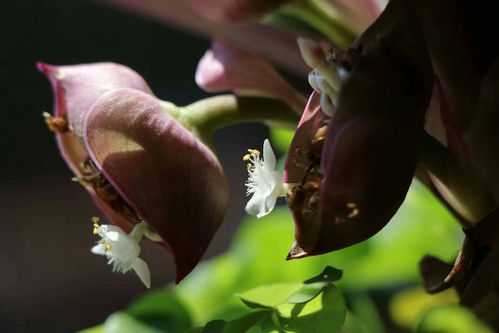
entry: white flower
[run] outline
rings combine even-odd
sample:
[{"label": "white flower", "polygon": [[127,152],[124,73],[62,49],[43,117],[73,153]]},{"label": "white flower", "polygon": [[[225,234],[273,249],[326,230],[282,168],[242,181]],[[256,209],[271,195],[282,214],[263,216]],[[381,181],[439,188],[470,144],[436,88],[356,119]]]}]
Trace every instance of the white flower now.
[{"label": "white flower", "polygon": [[320,101],[321,109],[327,116],[332,117],[334,114],[338,100],[339,91],[342,83],[348,76],[348,72],[342,66],[338,66],[333,62],[327,60],[323,51],[319,43],[308,39],[298,38],[298,44],[302,57],[307,65],[313,69],[309,74],[308,80],[311,87],[320,94]]},{"label": "white flower", "polygon": [[276,158],[268,139],[265,139],[263,147],[263,160],[258,150],[250,149],[243,159],[248,162],[248,179],[245,184],[247,187],[247,194],[252,196],[248,202],[245,209],[248,214],[255,215],[260,218],[270,213],[274,208],[278,197],[285,196],[287,190],[283,180],[282,173],[276,170]]},{"label": "white flower", "polygon": [[139,244],[143,236],[147,231],[147,225],[143,222],[135,225],[130,234],[126,234],[120,227],[112,225],[99,225],[97,218],[93,218],[93,224],[94,228],[93,233],[98,235],[102,238],[95,246],[91,248],[91,252],[97,255],[105,256],[108,260],[108,264],[112,265],[113,272],[125,273],[133,269],[147,288],[150,288],[150,271],[146,262],[138,257],[141,250]]}]

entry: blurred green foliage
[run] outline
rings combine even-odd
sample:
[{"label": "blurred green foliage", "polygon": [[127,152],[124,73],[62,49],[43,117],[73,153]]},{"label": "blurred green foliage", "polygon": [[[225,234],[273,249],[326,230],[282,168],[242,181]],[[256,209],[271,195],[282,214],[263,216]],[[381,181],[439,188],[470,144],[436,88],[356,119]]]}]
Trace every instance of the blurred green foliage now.
[{"label": "blurred green foliage", "polygon": [[[117,326],[141,327],[141,332],[279,332],[275,327],[280,327],[285,332],[331,332],[376,333],[387,332],[386,322],[401,331],[418,329],[418,332],[452,332],[442,330],[440,325],[446,316],[452,316],[452,321],[473,327],[481,324],[465,310],[456,306],[447,310],[440,310],[442,305],[456,304],[455,295],[430,296],[415,288],[419,285],[418,263],[422,256],[429,254],[451,261],[460,247],[463,236],[459,225],[450,214],[421,183],[414,181],[402,207],[387,227],[367,241],[334,253],[292,261],[284,260],[293,240],[294,225],[287,209],[282,208],[259,220],[252,218],[245,219],[227,252],[213,259],[204,262],[178,286],[169,286],[149,293],[126,309],[109,317],[102,327],[85,331],[85,333],[115,332]],[[328,272],[335,276],[328,281],[320,279],[328,265],[341,269],[343,273],[341,280],[335,282],[341,275],[336,269]],[[476,329],[468,332],[488,332]],[[273,140],[277,147],[279,141]]]},{"label": "blurred green foliage", "polygon": [[419,333],[492,333],[493,331],[480,322],[470,310],[455,305],[444,307],[436,308],[428,312],[419,323],[417,331]]}]

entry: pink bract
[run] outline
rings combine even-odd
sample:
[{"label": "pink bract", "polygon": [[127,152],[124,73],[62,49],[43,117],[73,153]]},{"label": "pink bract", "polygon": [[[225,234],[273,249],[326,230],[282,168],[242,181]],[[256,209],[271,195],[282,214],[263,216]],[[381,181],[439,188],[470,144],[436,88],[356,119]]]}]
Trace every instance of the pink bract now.
[{"label": "pink bract", "polygon": [[221,166],[212,151],[195,136],[168,114],[169,105],[156,98],[140,75],[125,66],[107,63],[70,66],[53,66],[42,64],[37,65],[48,77],[52,84],[55,97],[55,107],[54,116],[67,122],[67,128],[55,133],[62,156],[110,222],[129,232],[137,222],[145,221],[161,236],[163,245],[173,253],[177,269],[177,282],[183,279],[200,260],[216,230],[223,220],[228,199],[228,185]]}]

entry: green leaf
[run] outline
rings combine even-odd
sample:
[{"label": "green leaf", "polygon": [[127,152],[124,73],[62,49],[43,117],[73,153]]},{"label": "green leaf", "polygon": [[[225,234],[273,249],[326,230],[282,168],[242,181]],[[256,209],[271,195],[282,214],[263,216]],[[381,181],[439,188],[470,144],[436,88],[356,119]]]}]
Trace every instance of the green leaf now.
[{"label": "green leaf", "polygon": [[303,333],[311,332],[318,333],[330,333],[339,332],[345,321],[346,315],[346,307],[344,299],[340,291],[334,285],[327,288],[317,297],[307,303],[295,304],[285,304],[278,307],[278,310],[282,319],[282,326],[286,332]]},{"label": "green leaf", "polygon": [[329,266],[326,266],[322,272],[318,275],[312,278],[305,281],[304,283],[306,284],[320,282],[334,282],[340,280],[342,276],[342,271],[333,267]]},{"label": "green leaf", "polygon": [[249,217],[241,226],[239,231],[234,240],[230,253],[236,257],[243,268],[244,279],[240,281],[241,287],[248,289],[259,285],[275,283],[303,281],[323,270],[325,266],[329,265],[337,267],[348,265],[359,257],[366,256],[369,250],[369,246],[366,242],[332,253],[295,260],[287,261],[285,259],[294,238],[294,224],[287,207],[274,210],[269,216],[259,219]]},{"label": "green leaf", "polygon": [[375,304],[366,294],[358,294],[348,298],[351,311],[350,317],[351,321],[355,321],[354,328],[344,331],[351,333],[359,332],[372,333],[384,333],[385,329],[383,325],[383,321],[379,314]]},{"label": "green leaf", "polygon": [[260,332],[263,333],[280,333],[273,321],[271,317],[267,318],[260,323]]},{"label": "green leaf", "polygon": [[245,280],[242,274],[245,263],[240,260],[229,252],[216,258],[203,262],[176,287],[176,292],[190,310],[193,322],[197,325],[201,325],[215,318],[227,320],[231,320],[239,317],[247,312],[246,308],[235,295],[237,292],[254,287],[254,285],[246,286],[240,282]]},{"label": "green leaf", "polygon": [[298,290],[293,293],[288,297],[287,302],[293,304],[304,303],[308,302],[314,298],[326,287],[331,283],[327,282],[315,282],[313,283],[305,284]]},{"label": "green leaf", "polygon": [[467,333],[471,332],[476,333],[492,333],[493,331],[484,324],[469,310],[461,306],[452,306],[433,309],[426,314],[418,326],[417,333]]},{"label": "green leaf", "polygon": [[208,322],[202,331],[202,333],[223,333],[224,329],[225,325],[226,327],[227,322],[223,320],[215,320]]},{"label": "green leaf", "polygon": [[334,268],[330,266],[326,266],[322,272],[318,275],[305,281],[303,286],[300,289],[289,296],[287,302],[294,304],[301,303],[305,303],[311,300],[319,294],[323,289],[331,284],[331,283],[340,279],[342,275],[342,271]]},{"label": "green leaf", "polygon": [[370,250],[369,254],[351,261],[343,267],[344,276],[338,285],[353,289],[360,290],[368,288],[390,287],[398,283],[419,282],[418,263],[424,255],[430,254],[446,260],[452,261],[461,246],[463,235],[460,225],[456,220],[425,186],[418,181],[414,181],[403,204],[397,213],[383,230],[368,240]]},{"label": "green leaf", "polygon": [[347,312],[346,319],[343,327],[341,331],[341,332],[348,333],[371,333],[364,321],[354,314],[350,312]]},{"label": "green leaf", "polygon": [[135,333],[139,332],[144,333],[160,333],[165,332],[152,327],[151,327],[137,320],[131,316],[125,313],[118,312],[108,317],[104,324],[104,333]]},{"label": "green leaf", "polygon": [[231,321],[227,323],[223,330],[223,333],[240,333],[247,332],[253,328],[258,328],[260,322],[271,316],[271,311],[266,310],[262,311],[252,312],[236,320]]},{"label": "green leaf", "polygon": [[290,295],[296,291],[301,288],[301,284],[297,283],[288,283],[284,284],[277,284],[261,286],[250,290],[243,293],[239,295],[239,296],[244,303],[250,307],[254,308],[258,308],[271,309],[275,308],[279,305],[285,303]]},{"label": "green leaf", "polygon": [[170,288],[167,288],[149,293],[148,293],[126,309],[126,313],[132,316],[136,319],[152,327],[157,328],[163,331],[184,332],[189,330],[192,326],[192,323],[189,312],[185,306],[175,293],[174,289]]}]

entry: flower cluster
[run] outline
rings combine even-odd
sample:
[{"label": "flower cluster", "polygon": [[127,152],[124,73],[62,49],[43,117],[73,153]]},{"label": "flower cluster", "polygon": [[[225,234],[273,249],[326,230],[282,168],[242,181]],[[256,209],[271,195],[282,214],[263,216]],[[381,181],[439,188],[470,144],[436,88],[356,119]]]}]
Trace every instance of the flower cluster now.
[{"label": "flower cluster", "polygon": [[[467,236],[462,252],[452,267],[430,256],[422,264],[427,290],[437,291],[453,285],[477,287],[473,277],[475,270],[486,276],[487,267],[478,268],[498,241],[496,224],[499,193],[496,124],[498,119],[496,95],[499,66],[488,57],[479,57],[470,50],[488,50],[482,54],[495,54],[489,43],[463,42],[464,47],[456,49],[454,44],[441,45],[440,33],[450,35],[443,27],[468,23],[457,10],[447,19],[436,2],[428,2],[424,12],[411,2],[392,0],[381,14],[382,1],[373,0],[265,1],[142,1],[112,0],[116,4],[154,16],[209,36],[214,42],[197,65],[195,81],[206,92],[232,92],[180,107],[157,98],[143,78],[128,67],[111,63],[101,63],[67,66],[37,65],[51,82],[55,97],[54,114],[43,113],[48,127],[55,135],[62,156],[75,175],[74,180],[86,189],[109,222],[102,225],[94,218],[94,233],[101,238],[90,252],[106,257],[114,272],[124,273],[133,270],[148,289],[151,284],[150,268],[140,256],[142,239],[154,241],[173,254],[177,269],[177,282],[183,279],[199,262],[224,218],[229,199],[227,179],[212,147],[213,131],[240,122],[256,121],[295,128],[282,171],[268,139],[264,140],[262,152],[251,148],[243,157],[248,171],[246,213],[261,218],[271,213],[280,197],[285,197],[295,223],[295,239],[286,258],[296,259],[337,250],[365,240],[381,230],[399,209],[415,174],[431,187],[463,221]],[[283,78],[275,64],[308,82],[310,86],[305,95]],[[273,26],[267,22],[280,22],[280,28]],[[464,292],[465,303],[473,298]],[[453,49],[453,59],[449,58],[448,50]],[[443,28],[435,34],[433,27]]]}]

